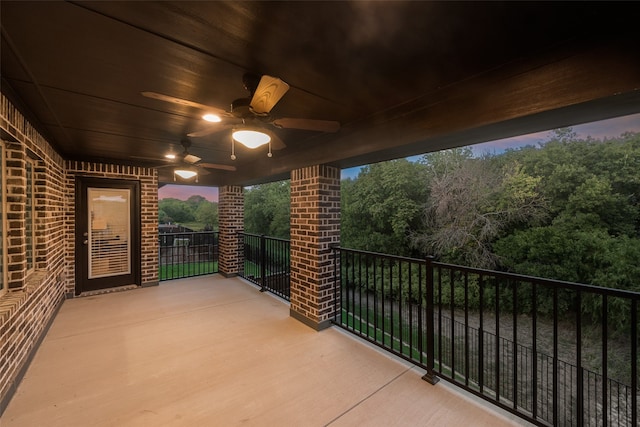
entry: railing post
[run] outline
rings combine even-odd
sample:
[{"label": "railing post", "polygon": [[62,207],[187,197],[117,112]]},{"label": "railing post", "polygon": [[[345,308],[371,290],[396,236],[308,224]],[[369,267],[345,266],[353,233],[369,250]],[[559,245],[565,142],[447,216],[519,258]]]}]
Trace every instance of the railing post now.
[{"label": "railing post", "polygon": [[260,291],[264,293],[267,289],[266,284],[266,239],[264,234],[260,234],[260,258],[259,256],[260,267],[261,281],[260,279],[261,287]]},{"label": "railing post", "polygon": [[333,286],[334,296],[333,294],[334,302],[334,316],[333,322],[339,324],[341,323],[341,317],[339,317],[341,308],[341,306],[339,310],[338,299],[340,294],[340,280],[338,268],[338,258],[340,255],[339,246],[336,244],[331,244],[330,249],[333,253],[333,282],[334,280]]},{"label": "railing post", "polygon": [[434,337],[435,333],[434,310],[434,271],[432,263],[433,261],[433,256],[426,256],[426,296],[427,302],[426,306],[427,348],[427,372],[422,378],[434,386],[439,380],[434,371],[435,347],[435,342]]},{"label": "railing post", "polygon": [[637,297],[631,300],[631,358],[632,362],[631,367],[631,372],[632,408],[631,417],[632,425],[638,425],[638,403],[637,399],[638,379],[638,334]]},{"label": "railing post", "polygon": [[582,345],[583,347],[582,338],[582,293],[579,289],[576,293],[576,310],[575,308],[576,316],[576,369],[578,385],[577,386],[577,408],[576,412],[577,416],[577,425],[584,425],[584,372],[582,362]]},{"label": "railing post", "polygon": [[238,265],[238,275],[243,276],[244,266],[244,249],[242,241],[244,240],[242,232],[238,232],[235,234],[236,238],[236,254]]}]

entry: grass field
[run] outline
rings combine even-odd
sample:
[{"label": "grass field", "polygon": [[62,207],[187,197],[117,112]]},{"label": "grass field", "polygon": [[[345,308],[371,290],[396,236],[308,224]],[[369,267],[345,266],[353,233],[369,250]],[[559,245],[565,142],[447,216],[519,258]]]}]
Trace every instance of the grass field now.
[{"label": "grass field", "polygon": [[216,273],[218,270],[218,265],[217,261],[212,261],[208,262],[188,263],[177,264],[161,265],[159,269],[159,281],[200,275]]}]

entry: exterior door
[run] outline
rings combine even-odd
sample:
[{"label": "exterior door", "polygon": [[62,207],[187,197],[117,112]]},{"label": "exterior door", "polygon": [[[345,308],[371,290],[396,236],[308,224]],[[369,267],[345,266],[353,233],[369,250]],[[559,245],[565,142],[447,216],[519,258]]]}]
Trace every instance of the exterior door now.
[{"label": "exterior door", "polygon": [[140,250],[140,215],[139,182],[135,181],[77,177],[76,185],[76,296],[83,292],[134,284],[141,285]]}]

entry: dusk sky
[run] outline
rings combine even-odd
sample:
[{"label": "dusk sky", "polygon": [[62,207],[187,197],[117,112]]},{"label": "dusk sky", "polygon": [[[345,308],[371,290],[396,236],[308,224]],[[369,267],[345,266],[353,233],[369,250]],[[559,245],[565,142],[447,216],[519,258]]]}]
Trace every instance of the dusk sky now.
[{"label": "dusk sky", "polygon": [[[617,137],[626,132],[640,132],[640,113],[607,120],[572,126],[573,130],[581,138],[592,137],[598,139]],[[509,148],[515,148],[527,145],[536,145],[540,142],[548,140],[552,131],[544,131],[535,133],[473,145],[473,152],[477,155],[488,153],[500,153]],[[210,187],[179,185],[166,185],[158,190],[159,199],[168,198],[175,198],[181,200],[186,200],[193,195],[200,195],[211,201],[218,202],[218,187]],[[360,171],[361,167],[343,169],[341,175],[342,179],[356,177]]]},{"label": "dusk sky", "polygon": [[[607,120],[592,122],[581,125],[571,126],[573,130],[579,138],[585,138],[588,136],[598,139],[617,137],[626,132],[640,132],[640,114],[635,114]],[[531,145],[535,146],[540,142],[548,140],[552,131],[550,130],[529,134],[473,145],[472,149],[475,155],[481,155],[487,153],[501,153],[510,148],[516,148]],[[362,167],[356,167],[348,169],[341,170],[341,179],[356,178]],[[420,156],[415,156],[408,159],[411,160],[417,160]]]},{"label": "dusk sky", "polygon": [[159,199],[170,198],[174,198],[180,200],[185,200],[194,195],[199,195],[212,202],[218,202],[218,187],[193,186],[183,185],[165,185],[158,190]]}]

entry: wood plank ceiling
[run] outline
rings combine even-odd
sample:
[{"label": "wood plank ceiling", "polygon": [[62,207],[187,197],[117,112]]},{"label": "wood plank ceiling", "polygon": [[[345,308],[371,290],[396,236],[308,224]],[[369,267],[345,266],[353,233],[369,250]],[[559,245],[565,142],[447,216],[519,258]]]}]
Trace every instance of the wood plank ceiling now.
[{"label": "wood plank ceiling", "polygon": [[[264,147],[251,151],[236,145],[237,159],[232,161],[229,131],[191,138],[190,152],[206,162],[236,167],[236,171],[212,170],[198,182],[205,185],[250,184],[288,177],[289,170],[322,162],[347,167],[599,119],[640,112],[640,42],[637,7],[634,3],[560,2],[408,2],[401,1],[273,2],[198,2],[176,1],[150,2],[16,2],[3,0],[0,4],[2,35],[2,89],[27,115],[65,158],[162,166],[165,152],[182,152],[180,141],[190,132],[206,128],[201,109],[142,96],[141,92],[150,91],[228,110],[232,100],[248,96],[241,79],[246,72],[278,76],[292,87],[271,111],[272,117],[314,118],[341,122],[337,133],[270,128],[287,145],[268,158]],[[160,168],[161,182],[173,181],[172,168]]]}]

